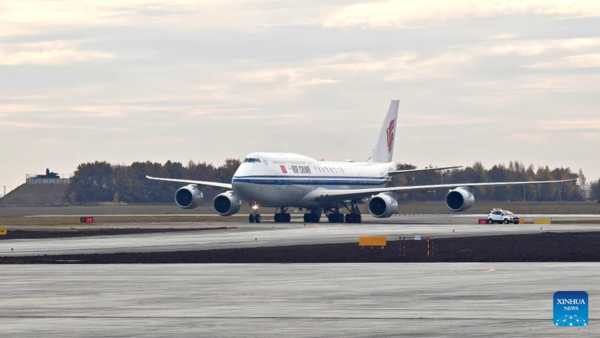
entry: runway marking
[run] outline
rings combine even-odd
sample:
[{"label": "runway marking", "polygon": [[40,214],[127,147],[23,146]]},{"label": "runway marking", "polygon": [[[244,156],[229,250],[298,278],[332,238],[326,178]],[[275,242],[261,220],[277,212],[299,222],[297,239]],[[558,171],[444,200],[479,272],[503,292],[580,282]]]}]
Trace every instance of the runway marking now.
[{"label": "runway marking", "polygon": [[[274,316],[190,316],[75,316],[71,315],[57,316],[10,315],[6,316],[0,315],[0,318],[21,319],[262,319],[295,320],[299,319],[322,320],[341,320],[345,319],[358,320],[442,320],[450,320],[448,321],[458,320],[462,321],[467,320],[471,321],[484,320],[515,320],[519,321],[520,318],[503,318],[499,319],[491,317],[478,318],[450,317],[363,317],[354,317],[350,316],[344,317],[315,317],[293,316],[286,316],[282,317]],[[552,321],[551,317],[546,318],[528,318],[522,320],[531,321]]]}]

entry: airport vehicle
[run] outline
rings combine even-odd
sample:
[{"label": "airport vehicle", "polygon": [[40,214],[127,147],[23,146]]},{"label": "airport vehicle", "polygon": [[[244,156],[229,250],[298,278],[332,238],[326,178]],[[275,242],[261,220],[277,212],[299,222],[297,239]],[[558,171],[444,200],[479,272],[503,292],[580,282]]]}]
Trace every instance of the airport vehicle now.
[{"label": "airport vehicle", "polygon": [[487,222],[488,224],[501,223],[508,224],[510,223],[519,224],[520,218],[510,211],[499,209],[494,209],[489,213]]},{"label": "airport vehicle", "polygon": [[[180,179],[147,177],[147,179],[188,184],[175,192],[175,201],[178,206],[186,209],[195,208],[203,202],[202,186],[216,187],[227,191],[216,196],[212,202],[214,211],[220,216],[229,216],[238,213],[243,203],[250,204],[252,211],[248,218],[249,222],[261,223],[260,207],[276,207],[275,222],[291,222],[291,216],[287,211],[290,206],[306,210],[304,222],[319,222],[322,214],[325,214],[330,222],[360,223],[363,219],[357,204],[368,203],[368,210],[371,215],[378,218],[387,218],[397,213],[399,195],[412,192],[425,192],[445,189],[449,190],[445,198],[448,209],[454,212],[464,211],[472,207],[475,201],[472,191],[474,187],[487,187],[557,183],[566,182],[561,180],[547,181],[473,183],[439,184],[434,185],[393,187],[389,185],[393,176],[412,173],[458,168],[457,166],[434,168],[403,170],[397,170],[397,166],[392,160],[397,124],[399,101],[394,99],[390,105],[371,156],[364,162],[349,160],[343,162],[321,161],[299,154],[258,152],[249,154],[234,174],[231,183],[213,182]],[[341,212],[347,209],[347,215]]]}]

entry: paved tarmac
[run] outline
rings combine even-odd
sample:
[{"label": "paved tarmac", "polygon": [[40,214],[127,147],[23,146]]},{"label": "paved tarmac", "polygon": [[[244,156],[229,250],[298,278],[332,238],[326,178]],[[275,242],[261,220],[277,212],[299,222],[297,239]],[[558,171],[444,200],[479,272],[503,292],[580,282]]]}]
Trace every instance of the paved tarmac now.
[{"label": "paved tarmac", "polygon": [[[348,243],[357,242],[359,236],[385,236],[392,240],[396,240],[400,237],[413,237],[417,235],[424,237],[441,237],[480,236],[540,233],[540,231],[571,232],[600,231],[600,223],[592,224],[560,224],[544,225],[522,224],[480,225],[472,218],[455,218],[444,215],[421,215],[398,217],[382,220],[366,216],[363,224],[335,224],[325,223],[304,225],[300,222],[286,224],[266,222],[257,225],[244,222],[201,222],[184,224],[173,223],[122,225],[124,227],[149,228],[178,228],[185,226],[190,229],[199,228],[235,227],[236,229],[125,235],[37,239],[20,239],[0,241],[0,256],[17,255],[25,256],[98,253],[165,252],[174,251],[297,245],[308,244]],[[95,228],[104,227],[100,225],[79,227]],[[110,227],[119,227],[114,224]]]},{"label": "paved tarmac", "polygon": [[[594,305],[600,290],[600,263],[456,263],[452,264],[332,264],[100,265],[51,265],[4,266],[0,275],[2,294],[0,298],[0,331],[3,337],[348,337],[416,336],[423,337],[509,336],[513,337],[600,336],[600,307]],[[585,290],[590,296],[590,325],[582,328],[555,327],[552,320],[553,293],[561,290]]]}]

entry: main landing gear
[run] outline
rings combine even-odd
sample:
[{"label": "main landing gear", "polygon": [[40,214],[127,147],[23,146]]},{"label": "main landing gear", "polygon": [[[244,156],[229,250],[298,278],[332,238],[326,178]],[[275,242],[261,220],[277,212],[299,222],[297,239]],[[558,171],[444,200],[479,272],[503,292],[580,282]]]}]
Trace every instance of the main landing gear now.
[{"label": "main landing gear", "polygon": [[325,213],[328,219],[329,223],[343,223],[345,218],[344,214],[341,213],[338,207],[334,209],[331,209]]},{"label": "main landing gear", "polygon": [[345,204],[346,208],[351,212],[345,216],[345,219],[346,223],[361,223],[362,221],[362,217],[360,213],[360,211],[356,203],[355,202],[351,202],[351,204],[349,208],[347,204],[346,206]]},{"label": "main landing gear", "polygon": [[307,223],[318,223],[320,222],[321,214],[322,211],[319,209],[312,209],[314,210],[310,210],[310,212],[304,214],[304,222]]},{"label": "main landing gear", "polygon": [[291,222],[291,215],[288,213],[286,213],[287,209],[281,208],[279,208],[281,212],[277,213],[277,208],[274,216],[274,221],[277,223],[287,223]]},{"label": "main landing gear", "polygon": [[252,208],[252,212],[249,216],[249,223],[261,223],[261,216],[258,209],[259,209],[257,204],[253,204],[251,208]]}]

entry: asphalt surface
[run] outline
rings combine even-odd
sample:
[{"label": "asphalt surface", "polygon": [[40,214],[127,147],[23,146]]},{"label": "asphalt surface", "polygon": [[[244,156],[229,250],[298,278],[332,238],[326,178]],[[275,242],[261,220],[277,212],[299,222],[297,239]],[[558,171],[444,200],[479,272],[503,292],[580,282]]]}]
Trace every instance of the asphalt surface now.
[{"label": "asphalt surface", "polygon": [[[224,264],[144,265],[52,265],[4,266],[0,275],[2,294],[0,298],[0,331],[3,337],[131,337],[375,337],[403,335],[425,337],[509,336],[513,337],[586,336],[600,336],[600,307],[593,305],[600,290],[600,263],[469,263],[447,264],[428,263],[424,264],[253,264],[231,265]],[[555,327],[552,320],[553,293],[562,290],[585,290],[590,296],[589,326],[580,328]]]},{"label": "asphalt surface", "polygon": [[[472,217],[456,217],[445,215],[423,215],[419,216],[401,216],[383,220],[365,216],[363,224],[332,224],[328,223],[306,224],[299,222],[285,224],[269,222],[258,224],[250,224],[246,222],[229,222],[227,226],[236,228],[226,230],[178,232],[68,238],[0,240],[0,256],[16,256],[112,253],[154,252],[190,251],[235,248],[247,248],[356,242],[360,236],[385,236],[391,240],[396,240],[400,237],[437,237],[480,236],[539,233],[544,231],[561,232],[579,232],[600,231],[600,223],[536,225],[532,224],[486,225],[475,224],[477,220]],[[173,227],[178,229],[184,226],[192,230],[196,228],[220,228],[224,223],[207,221],[187,224],[174,223],[146,224],[112,224],[111,227],[134,227],[144,229]],[[90,225],[78,227],[94,228],[103,225]]]},{"label": "asphalt surface", "polygon": [[135,253],[89,254],[27,256],[0,256],[0,264],[120,264],[237,263],[404,263],[441,262],[574,262],[600,262],[600,232],[562,233],[545,232],[533,234],[462,237],[450,237],[422,240],[407,239],[403,241],[388,241],[384,247],[375,246],[360,247],[356,242],[350,243],[284,246],[207,250]]}]

